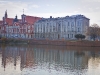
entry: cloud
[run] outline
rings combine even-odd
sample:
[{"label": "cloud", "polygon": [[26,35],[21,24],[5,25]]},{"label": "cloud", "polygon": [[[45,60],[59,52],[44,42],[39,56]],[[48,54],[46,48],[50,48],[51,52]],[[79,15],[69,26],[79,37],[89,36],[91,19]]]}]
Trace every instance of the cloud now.
[{"label": "cloud", "polygon": [[22,13],[23,15],[23,8],[24,10],[25,14],[27,12],[29,12],[29,8],[33,8],[31,9],[35,8],[39,8],[39,6],[35,4],[30,4],[30,2],[28,3],[19,1],[13,2],[15,1],[4,1],[0,0],[0,19],[2,19],[2,17],[3,17],[6,10],[7,10],[8,14],[8,17],[14,18],[17,13],[19,19],[20,18],[21,18]]},{"label": "cloud", "polygon": [[97,16],[100,16],[100,12],[96,12],[86,13],[82,13],[81,11],[81,15],[82,14],[89,18],[90,20],[90,25],[96,23],[97,25],[98,23],[100,27],[100,18]]},{"label": "cloud", "polygon": [[28,4],[20,2],[16,2],[6,1],[0,1],[0,14],[1,12],[0,17],[2,16],[3,17],[5,10],[7,10],[9,15],[7,16],[14,17],[17,13],[18,15],[21,14],[23,12],[23,8],[25,10],[29,10],[27,9],[28,5]]},{"label": "cloud", "polygon": [[50,6],[56,6],[52,4],[47,4],[45,5],[49,7]]},{"label": "cloud", "polygon": [[40,6],[36,4],[32,4],[31,2],[27,2],[17,1],[12,1],[8,0],[10,1],[6,0],[0,0],[0,19],[2,19],[2,17],[3,17],[6,10],[7,10],[8,14],[8,17],[14,18],[17,13],[19,19],[20,18],[21,18],[22,13],[23,15],[23,10],[24,8],[24,13],[30,12],[30,10],[33,11],[31,9],[35,10],[33,9],[35,8],[39,8]]},{"label": "cloud", "polygon": [[84,2],[100,2],[100,0],[81,0]]},{"label": "cloud", "polygon": [[79,11],[86,13],[96,12],[100,12],[100,1],[99,3],[100,0],[81,0],[81,1],[78,6],[79,6],[78,12]]},{"label": "cloud", "polygon": [[71,1],[72,5],[71,4],[67,4],[63,1],[68,1],[66,0],[62,1],[62,3],[58,3],[52,4],[55,2],[51,0],[51,3],[47,1],[48,2],[45,2],[44,6],[43,4],[44,2],[43,1],[39,3],[37,2],[39,1],[27,1],[25,0],[23,3],[22,0],[18,1],[20,0],[16,1],[18,0],[0,0],[0,19],[2,19],[2,17],[3,17],[6,10],[7,10],[8,14],[8,17],[14,18],[17,13],[19,19],[20,18],[21,18],[22,13],[23,15],[23,10],[24,8],[24,13],[27,15],[31,15],[41,17],[45,17],[47,18],[51,16],[56,17],[63,17],[69,15],[73,15],[80,14],[84,15],[89,18],[90,18],[90,23],[93,24],[91,23],[96,23],[100,24],[99,20],[100,22],[100,20],[98,16],[100,16],[100,1],[98,0],[80,0],[77,5],[77,1],[79,0],[75,1],[76,3],[72,4],[74,3],[72,2]]},{"label": "cloud", "polygon": [[30,6],[34,8],[39,8],[40,6],[35,4]]},{"label": "cloud", "polygon": [[6,1],[2,0],[0,0],[0,3],[5,2],[9,2],[5,0]]},{"label": "cloud", "polygon": [[[62,12],[59,12],[55,13],[26,13],[29,14],[35,16],[39,15],[37,16],[41,17],[48,18],[51,16],[55,18],[56,17],[64,17],[68,15],[71,16],[72,15],[76,15],[73,13]],[[33,15],[33,14],[34,14],[35,15]]]}]

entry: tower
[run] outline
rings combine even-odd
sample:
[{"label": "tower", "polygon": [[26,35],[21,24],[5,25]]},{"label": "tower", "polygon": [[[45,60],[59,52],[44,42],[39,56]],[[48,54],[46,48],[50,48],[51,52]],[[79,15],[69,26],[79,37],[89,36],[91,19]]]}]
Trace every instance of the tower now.
[{"label": "tower", "polygon": [[6,9],[5,14],[5,18],[8,18],[7,11]]},{"label": "tower", "polygon": [[2,20],[3,20],[3,24],[5,24],[5,17],[3,17]]},{"label": "tower", "polygon": [[13,22],[18,22],[18,19],[16,14],[14,21],[13,19]]},{"label": "tower", "polygon": [[3,23],[4,24],[6,24],[6,19],[8,18],[7,11],[6,9],[3,19],[2,17]]},{"label": "tower", "polygon": [[21,14],[22,19],[22,23],[25,23],[26,17],[27,16],[23,14],[22,16]]},{"label": "tower", "polygon": [[22,23],[25,23],[26,17],[26,15],[24,15],[24,8],[23,10],[23,15],[21,15],[22,19]]}]

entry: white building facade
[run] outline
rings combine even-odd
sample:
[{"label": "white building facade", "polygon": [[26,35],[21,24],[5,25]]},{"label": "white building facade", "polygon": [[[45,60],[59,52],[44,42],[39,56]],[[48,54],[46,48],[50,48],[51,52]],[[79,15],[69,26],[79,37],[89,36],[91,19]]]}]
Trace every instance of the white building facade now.
[{"label": "white building facade", "polygon": [[84,15],[74,15],[72,16],[60,17],[56,18],[52,18],[52,16],[49,17],[51,18],[44,18],[38,21],[34,24],[34,38],[37,39],[50,39],[54,40],[61,39],[65,39],[69,40],[72,39],[76,39],[74,36],[77,34],[82,34],[86,36],[88,35],[86,35],[87,29],[89,26],[89,21],[90,19],[85,17]]}]

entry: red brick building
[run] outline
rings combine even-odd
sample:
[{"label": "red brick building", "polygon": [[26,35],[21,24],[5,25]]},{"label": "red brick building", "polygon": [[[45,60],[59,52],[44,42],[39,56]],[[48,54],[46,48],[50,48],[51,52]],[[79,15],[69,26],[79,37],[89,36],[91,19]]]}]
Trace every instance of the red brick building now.
[{"label": "red brick building", "polygon": [[32,39],[33,38],[34,30],[34,23],[42,18],[39,17],[31,16],[30,16],[23,14],[21,15],[21,19],[18,19],[16,14],[15,18],[8,18],[7,10],[6,12],[5,10],[5,14],[3,18],[0,22],[0,32],[2,37],[13,38],[25,38],[29,39],[27,38]]}]

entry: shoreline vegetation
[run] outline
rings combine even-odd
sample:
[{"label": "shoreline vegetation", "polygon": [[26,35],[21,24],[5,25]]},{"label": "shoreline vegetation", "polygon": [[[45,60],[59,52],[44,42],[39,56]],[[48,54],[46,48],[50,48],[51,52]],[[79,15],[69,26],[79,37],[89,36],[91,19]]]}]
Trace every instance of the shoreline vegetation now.
[{"label": "shoreline vegetation", "polygon": [[59,40],[47,40],[49,39],[43,40],[29,39],[11,39],[5,38],[1,38],[0,41],[1,44],[26,44],[39,45],[52,45],[65,46],[76,46],[89,47],[100,47],[100,41],[95,41],[81,40],[63,40],[65,39]]},{"label": "shoreline vegetation", "polygon": [[21,44],[19,43],[24,44],[26,43],[27,45],[28,41],[26,40],[21,39],[17,39],[5,38],[1,38],[0,41],[1,45],[2,43],[5,44]]}]

